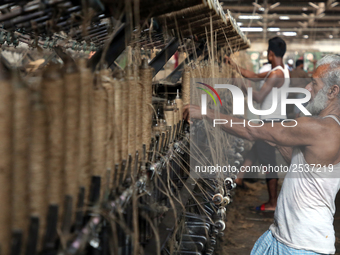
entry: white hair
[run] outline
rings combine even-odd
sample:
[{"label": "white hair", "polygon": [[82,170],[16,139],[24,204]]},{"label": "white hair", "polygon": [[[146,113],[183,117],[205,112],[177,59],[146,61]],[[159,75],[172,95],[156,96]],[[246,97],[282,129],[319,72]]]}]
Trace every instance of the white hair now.
[{"label": "white hair", "polygon": [[[320,66],[328,65],[327,69],[324,71],[321,78],[325,86],[324,88],[327,92],[329,88],[334,85],[338,85],[340,88],[340,55],[327,55],[321,59],[317,62],[317,68]],[[340,100],[340,92],[338,96]]]},{"label": "white hair", "polygon": [[[321,79],[324,84],[324,86],[316,95],[314,99],[313,99],[307,104],[306,109],[313,115],[318,115],[322,110],[326,108],[328,103],[328,99],[327,95],[329,90],[333,85],[338,85],[340,88],[340,55],[328,55],[320,59],[317,63],[317,68],[321,66],[328,65],[325,71],[321,75]],[[340,92],[338,95],[338,102],[340,106]]]}]

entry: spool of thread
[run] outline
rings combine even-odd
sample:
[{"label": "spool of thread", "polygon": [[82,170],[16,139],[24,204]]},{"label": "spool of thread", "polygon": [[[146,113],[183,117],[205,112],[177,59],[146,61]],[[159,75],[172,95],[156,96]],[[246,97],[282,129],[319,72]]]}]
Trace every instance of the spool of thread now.
[{"label": "spool of thread", "polygon": [[80,112],[79,142],[79,158],[78,162],[79,178],[79,185],[85,188],[85,203],[88,197],[92,174],[93,174],[91,164],[91,105],[90,107],[91,99],[91,93],[93,81],[93,77],[92,73],[90,69],[86,67],[86,59],[82,58],[78,60],[78,66],[80,73]]},{"label": "spool of thread", "polygon": [[[137,71],[140,71],[136,67],[134,76],[135,80],[136,94],[136,149],[139,153],[140,156],[142,154],[143,146],[143,116],[143,103],[144,105],[143,96],[143,86],[141,82],[140,82],[138,78]],[[150,128],[149,131],[150,133]]]},{"label": "spool of thread", "polygon": [[175,100],[173,104],[174,110],[174,123],[177,127],[178,119],[179,119],[178,114],[178,110],[179,110],[176,103],[175,104]]},{"label": "spool of thread", "polygon": [[[62,175],[63,179],[61,190],[67,195],[71,196],[73,204],[72,208],[75,208],[78,192],[78,153],[79,130],[80,98],[80,78],[78,68],[72,59],[68,59],[67,61],[64,61],[63,73],[64,73],[65,103],[64,126],[65,147],[64,152],[64,166]],[[75,214],[75,210],[73,210],[73,217]]]},{"label": "spool of thread", "polygon": [[[34,92],[32,96],[32,115],[31,119],[32,123],[29,152],[29,168],[28,166],[29,178],[30,216],[34,216],[39,217],[39,232],[38,249],[41,249],[43,241],[43,237],[46,227],[46,217],[49,199],[53,195],[55,196],[53,202],[57,201],[59,198],[58,194],[48,193],[51,188],[51,179],[47,177],[52,175],[50,169],[52,166],[47,165],[48,161],[47,161],[49,153],[47,146],[52,146],[47,142],[48,133],[47,110],[42,101],[42,96],[40,92]],[[53,187],[56,188],[54,183]],[[50,180],[47,183],[46,180]]]},{"label": "spool of thread", "polygon": [[[47,147],[48,155],[48,160],[47,164],[49,167],[48,183],[49,187],[48,192],[48,200],[51,204],[62,206],[63,193],[62,184],[62,170],[63,166],[64,144],[64,82],[61,75],[59,65],[51,64],[46,69],[43,74],[42,85],[42,93],[43,103],[46,107],[48,115],[47,117],[48,125],[48,143]],[[59,210],[59,215],[61,215],[61,210]]]},{"label": "spool of thread", "polygon": [[1,203],[0,210],[0,238],[1,254],[10,254],[10,243],[11,211],[11,175],[12,171],[11,167],[12,161],[12,136],[13,96],[13,92],[12,90],[10,73],[4,67],[0,59],[0,112],[0,156],[0,199]]},{"label": "spool of thread", "polygon": [[168,102],[166,106],[164,108],[164,114],[166,122],[166,125],[171,127],[171,133],[169,134],[171,138],[172,131],[173,133],[174,117],[174,108],[172,104],[171,105],[170,100],[168,100]]},{"label": "spool of thread", "polygon": [[[115,117],[114,122],[114,164],[116,164],[120,165],[122,160],[122,125],[123,95],[123,85],[120,79],[122,78],[122,73],[119,73],[117,78],[114,79],[114,91],[115,89],[114,96]],[[113,176],[119,176],[116,173],[114,173]],[[117,177],[116,184],[117,186],[118,184],[118,179]]]},{"label": "spool of thread", "polygon": [[182,78],[182,89],[183,105],[191,104],[190,103],[190,81],[191,75],[189,67],[186,67],[183,73]]},{"label": "spool of thread", "polygon": [[25,244],[28,222],[29,211],[26,209],[30,207],[27,199],[28,195],[28,184],[29,176],[27,171],[28,167],[28,152],[29,154],[28,146],[29,128],[30,120],[29,122],[30,114],[30,97],[28,88],[21,79],[19,72],[14,72],[12,76],[12,83],[14,91],[14,112],[13,147],[12,194],[13,207],[12,208],[12,230],[17,231],[22,231],[23,237],[23,244]]},{"label": "spool of thread", "polygon": [[[136,152],[136,83],[132,73],[132,66],[127,66],[126,71],[126,79],[127,85],[129,89],[128,93],[129,97],[128,104],[129,109],[128,118],[128,154],[132,154],[132,167],[134,164],[134,156]],[[123,177],[124,180],[126,177],[126,171]]]},{"label": "spool of thread", "polygon": [[[107,95],[107,127],[106,148],[106,169],[111,169],[111,172],[114,168],[114,127],[115,109],[115,105],[114,101],[115,97],[114,93],[115,93],[112,75],[108,68],[104,70],[101,70],[101,76],[102,84],[106,91]],[[102,181],[102,185],[106,186],[106,181]],[[112,183],[110,180],[109,184],[111,185]],[[108,178],[111,179],[111,177]]]},{"label": "spool of thread", "polygon": [[172,106],[169,99],[168,102],[166,106],[164,108],[164,114],[166,122],[166,125],[169,126],[173,127],[174,123],[174,109],[173,104]]},{"label": "spool of thread", "polygon": [[151,105],[152,105],[152,80],[154,69],[149,67],[147,60],[148,59],[143,59],[140,71],[140,81],[143,86],[143,140],[143,144],[146,144],[146,148],[150,148],[151,135],[152,117],[153,113]]},{"label": "spool of thread", "polygon": [[[92,161],[93,175],[97,176],[102,178],[102,184],[106,171],[106,150],[107,128],[107,95],[106,91],[101,82],[101,76],[100,72],[95,72],[95,81],[92,93],[93,93],[92,112]],[[101,195],[103,190],[101,188]]]},{"label": "spool of thread", "polygon": [[123,77],[120,81],[122,85],[122,146],[122,159],[127,161],[128,157],[128,130],[129,110],[129,87],[127,82],[125,78]]},{"label": "spool of thread", "polygon": [[180,122],[183,118],[183,101],[180,97],[179,94],[179,90],[177,90],[177,95],[175,101],[177,105],[178,109],[178,119]]}]

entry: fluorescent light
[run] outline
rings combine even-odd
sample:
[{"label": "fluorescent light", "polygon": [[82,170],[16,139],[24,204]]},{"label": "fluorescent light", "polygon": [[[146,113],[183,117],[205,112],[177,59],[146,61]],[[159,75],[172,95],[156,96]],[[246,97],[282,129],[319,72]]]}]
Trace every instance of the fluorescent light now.
[{"label": "fluorescent light", "polygon": [[267,29],[267,31],[272,32],[276,32],[280,31],[280,28],[276,27],[271,27]]},{"label": "fluorescent light", "polygon": [[256,15],[241,15],[237,17],[240,19],[262,19],[262,16]]},{"label": "fluorescent light", "polygon": [[298,34],[295,32],[283,32],[282,34],[285,36],[295,36]]},{"label": "fluorescent light", "polygon": [[305,39],[308,39],[310,37],[307,35],[303,35],[304,40]]},{"label": "fluorescent light", "polygon": [[329,38],[332,39],[333,37],[333,35],[329,35]]},{"label": "fluorescent light", "polygon": [[239,26],[242,26],[244,24],[241,22],[237,22],[238,27]]},{"label": "fluorescent light", "polygon": [[303,7],[302,10],[303,11],[308,11],[308,8],[307,7]]},{"label": "fluorescent light", "polygon": [[282,20],[288,20],[291,18],[288,16],[280,16],[279,19]]},{"label": "fluorescent light", "polygon": [[262,7],[258,9],[261,11],[264,11],[266,9]]},{"label": "fluorescent light", "polygon": [[261,27],[241,27],[241,29],[240,27],[241,31],[246,32],[262,32],[263,30],[263,28]]}]

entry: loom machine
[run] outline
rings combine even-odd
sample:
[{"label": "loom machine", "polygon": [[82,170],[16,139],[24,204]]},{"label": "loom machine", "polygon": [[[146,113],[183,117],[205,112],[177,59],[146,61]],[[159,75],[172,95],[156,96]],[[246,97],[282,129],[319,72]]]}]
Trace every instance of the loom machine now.
[{"label": "loom machine", "polygon": [[[229,12],[225,13],[217,0],[160,1],[146,0],[123,1],[95,0],[50,0],[16,1],[4,0],[0,6],[0,40],[1,50],[0,73],[0,251],[0,255],[59,255],[82,254],[121,255],[140,254],[213,255],[226,227],[226,209],[231,199],[235,175],[214,179],[192,178],[190,166],[190,125],[183,120],[183,106],[191,102],[190,79],[200,76],[209,69],[215,76],[222,72],[223,56],[248,48],[250,44]],[[185,53],[186,58],[168,75],[160,79],[154,78],[176,52]],[[239,166],[242,160],[243,140],[233,138],[229,150],[233,165]],[[200,133],[198,125],[195,132]]]}]

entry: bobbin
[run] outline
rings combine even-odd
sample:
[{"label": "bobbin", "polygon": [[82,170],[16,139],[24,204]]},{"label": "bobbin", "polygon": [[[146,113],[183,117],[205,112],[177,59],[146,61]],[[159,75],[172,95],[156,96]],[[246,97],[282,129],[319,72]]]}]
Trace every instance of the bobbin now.
[{"label": "bobbin", "polygon": [[229,196],[225,196],[225,198],[224,196],[221,204],[221,206],[225,207],[226,206],[231,202],[231,198]]},{"label": "bobbin", "polygon": [[215,194],[212,199],[213,203],[216,205],[220,205],[223,201],[223,195],[219,193],[217,194]]}]

